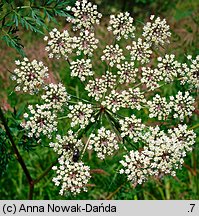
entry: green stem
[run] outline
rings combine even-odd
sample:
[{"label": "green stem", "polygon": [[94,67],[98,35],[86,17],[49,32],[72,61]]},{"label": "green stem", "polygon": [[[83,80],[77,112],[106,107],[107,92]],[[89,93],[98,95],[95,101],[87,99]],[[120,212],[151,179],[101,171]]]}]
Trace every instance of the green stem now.
[{"label": "green stem", "polygon": [[74,95],[68,93],[69,96],[77,99],[85,102],[88,103],[95,105],[96,105],[96,104],[84,99],[78,97]]},{"label": "green stem", "polygon": [[199,127],[199,124],[197,124],[193,126],[188,129],[191,130]]},{"label": "green stem", "polygon": [[28,169],[27,168],[27,167],[16,145],[10,130],[7,124],[6,118],[5,118],[2,110],[0,107],[0,119],[1,119],[5,129],[7,135],[10,141],[15,154],[15,156],[22,168],[24,172],[26,177],[29,184],[30,189],[29,194],[29,199],[32,199],[33,198],[34,184],[33,180]]},{"label": "green stem", "polygon": [[90,135],[82,151],[81,156],[81,161],[86,150],[88,145],[91,138],[91,137]]},{"label": "green stem", "polygon": [[34,180],[34,184],[38,183],[43,177],[45,177],[52,168],[53,166],[57,164],[58,160],[56,158],[56,161],[55,161],[42,173],[38,178]]}]

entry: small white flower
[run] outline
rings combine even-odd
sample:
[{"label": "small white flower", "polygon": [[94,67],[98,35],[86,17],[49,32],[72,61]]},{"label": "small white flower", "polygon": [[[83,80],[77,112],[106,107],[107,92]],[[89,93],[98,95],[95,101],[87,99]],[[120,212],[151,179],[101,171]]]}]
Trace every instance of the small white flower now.
[{"label": "small white flower", "polygon": [[143,28],[143,32],[142,36],[144,37],[147,42],[151,43],[155,43],[155,45],[163,45],[166,43],[164,42],[169,43],[169,42],[168,38],[172,35],[171,34],[169,31],[170,27],[166,24],[166,20],[165,19],[161,20],[160,17],[157,17],[156,20],[154,15],[153,14],[150,18],[151,22],[147,22]]},{"label": "small white flower", "polygon": [[171,107],[169,102],[168,104],[165,97],[161,97],[160,95],[156,94],[152,99],[152,101],[148,101],[147,103],[149,107],[149,114],[150,112],[149,117],[152,118],[157,117],[159,121],[160,120],[165,120],[171,112]]},{"label": "small white flower", "polygon": [[38,92],[44,85],[46,78],[50,75],[46,72],[48,72],[48,67],[44,66],[44,64],[35,60],[31,61],[31,62],[26,58],[24,58],[23,61],[16,61],[16,65],[19,67],[14,70],[15,77],[14,75],[13,77],[15,78],[13,79],[17,84],[16,88],[15,86],[15,91],[18,91],[27,92],[31,94],[34,94]]},{"label": "small white flower", "polygon": [[49,58],[54,58],[59,59],[63,56],[66,60],[67,59],[69,54],[71,54],[76,45],[72,37],[71,38],[67,30],[64,30],[62,33],[60,32],[55,28],[49,33],[49,37],[47,36],[44,37],[44,40],[47,41],[47,45],[45,49],[48,53]]},{"label": "small white flower", "polygon": [[56,131],[57,131],[57,116],[49,110],[49,106],[46,104],[42,105],[38,105],[38,103],[34,109],[32,106],[28,106],[28,107],[30,114],[24,114],[26,119],[24,123],[21,124],[21,126],[25,128],[28,132],[28,136],[31,137],[35,136],[36,138],[40,137],[41,133],[51,138],[53,132]]},{"label": "small white flower", "polygon": [[71,127],[73,127],[77,125],[80,125],[81,128],[83,128],[87,125],[88,125],[90,121],[93,122],[95,121],[94,117],[92,117],[93,111],[94,111],[91,104],[83,104],[82,102],[78,102],[78,104],[69,106],[70,112],[67,117],[71,119]]},{"label": "small white flower", "polygon": [[115,46],[111,45],[107,45],[105,49],[103,51],[103,55],[101,56],[101,60],[103,61],[107,61],[110,66],[112,67],[116,64],[118,64],[123,60],[126,58],[123,56],[123,51],[119,46],[117,43]]},{"label": "small white flower", "polygon": [[57,110],[61,110],[61,109],[64,104],[67,105],[67,103],[70,97],[68,96],[65,88],[61,83],[57,84],[50,83],[47,87],[46,85],[46,90],[45,94],[41,95],[41,97],[44,101],[47,105],[48,104],[51,109]]},{"label": "small white flower", "polygon": [[101,160],[106,159],[105,158],[108,154],[109,156],[113,154],[115,150],[118,150],[119,148],[116,134],[108,130],[103,127],[101,127],[98,131],[97,135],[93,134],[90,135],[90,139],[88,143],[88,149],[94,149],[97,153],[98,158],[103,159]]},{"label": "small white flower", "polygon": [[73,28],[75,31],[81,29],[81,28],[85,28],[87,29],[92,28],[94,24],[99,24],[102,16],[102,14],[97,11],[97,6],[92,4],[86,0],[79,0],[81,1],[76,1],[76,5],[73,7],[67,7],[67,10],[72,12],[74,17],[74,18],[69,17],[68,16],[66,20],[74,24],[74,28]]},{"label": "small white flower", "polygon": [[80,59],[82,60],[77,59],[76,61],[71,62],[70,71],[71,69],[71,76],[76,77],[78,77],[81,81],[85,81],[87,76],[92,76],[93,74],[91,60],[89,59]]},{"label": "small white flower", "polygon": [[151,44],[148,43],[141,40],[143,39],[139,38],[138,38],[137,42],[135,41],[133,41],[131,46],[126,46],[127,50],[130,50],[131,60],[133,61],[137,60],[138,61],[142,63],[140,64],[144,64],[149,62],[150,61],[151,53],[152,55],[152,50],[150,49],[151,45]]},{"label": "small white flower", "polygon": [[189,95],[189,92],[185,92],[183,96],[183,93],[179,91],[177,95],[174,97],[171,96],[170,99],[170,107],[173,109],[174,113],[174,118],[180,118],[181,121],[183,121],[186,115],[187,116],[192,116],[192,113],[195,109],[194,105],[193,105],[195,101],[193,97]]},{"label": "small white flower", "polygon": [[124,13],[119,13],[119,14],[115,16],[116,15],[111,15],[110,18],[109,25],[107,29],[109,30],[107,31],[112,31],[115,36],[116,34],[116,39],[119,40],[123,37],[126,39],[128,39],[128,37],[135,37],[134,33],[135,29],[135,27],[133,25],[133,19],[130,15],[130,13],[126,12]]},{"label": "small white flower", "polygon": [[54,180],[52,180],[55,184],[57,186],[61,186],[60,195],[65,195],[65,194],[70,192],[74,195],[75,195],[81,192],[82,190],[85,191],[87,190],[86,186],[91,177],[90,172],[90,167],[83,164],[85,163],[81,162],[72,162],[67,159],[63,156],[62,155],[59,159],[60,166],[56,166],[52,169],[56,171],[57,176],[52,179]]}]

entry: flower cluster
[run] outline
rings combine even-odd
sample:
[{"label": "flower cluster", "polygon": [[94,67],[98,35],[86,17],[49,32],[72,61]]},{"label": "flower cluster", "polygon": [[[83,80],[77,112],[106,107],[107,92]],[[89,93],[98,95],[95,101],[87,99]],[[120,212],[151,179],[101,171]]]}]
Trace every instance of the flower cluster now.
[{"label": "flower cluster", "polygon": [[81,81],[85,81],[87,76],[92,76],[93,74],[91,60],[89,59],[80,59],[82,60],[77,59],[76,61],[71,62],[70,71],[71,69],[71,76],[76,77],[78,77]]},{"label": "flower cluster", "polygon": [[107,88],[112,89],[114,88],[116,84],[116,78],[118,77],[111,72],[110,71],[106,71],[104,75],[102,75],[102,79],[103,79],[105,84]]},{"label": "flower cluster", "polygon": [[135,82],[135,78],[138,72],[138,68],[135,68],[134,66],[134,62],[129,63],[126,61],[122,64],[118,64],[117,67],[118,70],[117,73],[119,76],[119,80],[120,84],[127,83],[127,84],[129,83],[133,83]]},{"label": "flower cluster", "polygon": [[30,105],[28,106],[29,114],[27,113],[24,114],[25,122],[21,124],[25,129],[29,131],[28,134],[29,137],[33,137],[34,136],[37,138],[39,138],[41,134],[41,133],[51,138],[51,136],[52,132],[57,131],[57,125],[58,123],[56,119],[57,116],[53,112],[49,110],[49,106],[44,104],[45,105],[38,105],[38,103],[34,109],[32,105]]},{"label": "flower cluster", "polygon": [[164,120],[168,117],[171,112],[171,104],[167,102],[165,97],[162,97],[158,94],[156,94],[152,99],[152,101],[148,101],[147,103],[149,107],[149,114],[150,112],[149,117],[152,118],[157,117],[159,121],[160,120]]},{"label": "flower cluster", "polygon": [[43,87],[45,79],[48,77],[48,67],[44,66],[43,62],[39,62],[36,60],[31,61],[31,62],[26,58],[24,58],[23,61],[19,61],[18,59],[15,63],[19,67],[14,70],[14,75],[12,76],[12,80],[15,80],[17,84],[16,88],[15,86],[15,91],[20,91],[27,92],[31,94],[37,93],[40,88]]},{"label": "flower cluster", "polygon": [[110,94],[107,96],[105,96],[105,100],[103,100],[101,104],[102,104],[102,106],[106,107],[111,110],[115,113],[117,111],[122,107],[126,107],[124,106],[126,105],[123,99],[125,96],[125,94],[123,94],[127,91],[118,92],[114,90],[112,90]]},{"label": "flower cluster", "polygon": [[118,91],[112,90],[110,94],[107,96],[105,96],[105,100],[103,102],[102,100],[102,105],[107,107],[107,108],[112,110],[114,113],[121,108],[128,108],[141,110],[141,105],[142,103],[146,103],[146,99],[144,98],[144,94],[141,92],[139,88],[134,88],[136,89],[129,88],[128,90]]},{"label": "flower cluster", "polygon": [[183,96],[183,93],[179,91],[177,95],[174,97],[175,96],[170,96],[170,105],[173,109],[175,113],[174,113],[173,117],[176,118],[180,118],[180,120],[183,120],[185,116],[192,116],[192,112],[193,112],[195,108],[193,104],[194,104],[195,101],[193,97],[191,96],[190,96],[189,92],[185,92]]},{"label": "flower cluster", "polygon": [[154,69],[149,68],[151,67],[142,67],[142,74],[141,83],[145,84],[147,88],[151,89],[149,90],[154,90],[154,89],[159,87],[160,86],[159,83],[162,79],[163,81],[163,75],[162,77],[161,71],[156,68]]},{"label": "flower cluster", "polygon": [[88,125],[90,121],[93,122],[96,120],[92,117],[93,111],[93,109],[91,104],[83,104],[82,102],[78,102],[78,104],[69,106],[70,112],[67,117],[71,119],[71,127],[73,127],[77,125],[80,125],[81,128],[83,128],[87,125]]},{"label": "flower cluster", "polygon": [[60,110],[64,104],[67,105],[67,102],[70,98],[67,93],[66,90],[66,88],[61,83],[55,84],[51,83],[45,88],[46,92],[41,97],[44,101],[47,106],[48,103],[49,108],[56,110]]},{"label": "flower cluster", "polygon": [[124,91],[125,95],[124,100],[126,104],[126,106],[124,107],[128,108],[140,110],[142,108],[142,104],[145,104],[146,102],[146,100],[143,92],[141,92],[140,88],[136,87],[138,88],[131,89],[133,88],[129,88],[128,91]]},{"label": "flower cluster", "polygon": [[130,50],[131,60],[133,61],[137,60],[137,61],[141,62],[141,64],[147,63],[151,60],[150,59],[152,52],[151,48],[150,50],[151,45],[149,43],[145,42],[140,38],[138,38],[137,42],[135,41],[132,42],[132,46],[127,45],[129,46],[125,47],[128,49],[126,50]]},{"label": "flower cluster", "polygon": [[45,36],[43,40],[47,41],[47,45],[45,49],[48,53],[49,58],[54,58],[59,59],[63,56],[66,60],[68,57],[68,55],[72,53],[73,49],[77,48],[76,47],[76,44],[74,43],[75,39],[74,41],[75,38],[70,37],[70,36],[67,30],[64,30],[62,33],[60,32],[55,28],[49,33],[49,36]]},{"label": "flower cluster", "polygon": [[93,5],[89,2],[86,0],[85,0],[76,1],[76,2],[74,7],[69,6],[66,8],[67,10],[72,12],[74,17],[74,18],[68,16],[66,20],[74,24],[74,30],[78,30],[83,28],[87,29],[91,28],[94,24],[99,24],[102,16],[102,14],[97,11],[97,5]]},{"label": "flower cluster", "polygon": [[193,104],[194,104],[195,101],[193,97],[189,95],[189,92],[185,92],[184,96],[183,93],[179,91],[177,95],[174,97],[175,96],[170,96],[170,102],[167,102],[165,97],[161,97],[160,95],[156,94],[152,99],[152,101],[148,101],[147,103],[149,107],[149,113],[150,111],[149,117],[151,118],[158,117],[158,120],[165,120],[172,112],[173,114],[173,118],[180,118],[181,121],[183,121],[186,115],[187,116],[191,116],[195,108]]},{"label": "flower cluster", "polygon": [[153,44],[153,43],[156,45],[163,45],[166,43],[164,42],[169,43],[169,42],[168,38],[172,35],[171,34],[169,31],[169,25],[166,24],[166,20],[165,19],[161,20],[160,17],[157,17],[156,20],[154,15],[151,15],[150,20],[150,22],[147,22],[145,26],[143,28],[143,34],[142,34],[146,41]]},{"label": "flower cluster", "polygon": [[[50,58],[64,58],[69,64],[71,77],[78,77],[81,81],[81,92],[83,88],[87,91],[86,99],[76,95],[86,95],[82,93],[73,95],[73,91],[77,89],[77,84],[69,81],[72,85],[65,88],[62,84],[45,83],[45,79],[48,75],[48,68],[35,60],[31,62],[26,58],[22,61],[16,61],[18,68],[14,70],[13,78],[17,83],[16,91],[30,92],[32,95],[40,89],[39,102],[34,108],[32,105],[28,106],[28,111],[24,115],[25,121],[21,124],[28,132],[28,136],[39,138],[42,134],[52,138],[49,146],[59,155],[58,165],[53,167],[57,176],[53,178],[54,184],[61,187],[60,194],[64,195],[68,191],[76,194],[82,191],[86,191],[86,185],[91,177],[90,168],[83,163],[87,149],[96,152],[97,157],[103,160],[117,152],[120,145],[128,152],[121,162],[123,167],[119,173],[126,174],[131,182],[136,185],[142,183],[151,177],[159,177],[169,174],[174,176],[183,163],[187,152],[191,151],[196,136],[193,131],[189,129],[187,125],[179,125],[171,129],[171,125],[167,124],[170,118],[175,118],[175,122],[185,120],[183,118],[192,116],[194,110],[195,100],[189,90],[190,86],[198,88],[199,55],[194,60],[191,55],[186,58],[190,61],[186,63],[179,63],[174,54],[165,54],[160,56],[155,50],[158,46],[164,46],[171,35],[166,21],[152,15],[149,22],[144,25],[143,34],[135,36],[135,28],[133,24],[133,19],[128,12],[110,16],[108,30],[113,32],[113,43],[105,46],[104,50],[100,53],[102,45],[98,48],[100,59],[92,57],[98,47],[99,40],[95,36],[95,24],[99,24],[101,14],[97,11],[97,7],[86,0],[77,0],[74,7],[66,7],[74,15],[66,19],[73,24],[72,37],[66,29],[62,33],[53,28],[48,37],[43,38],[47,41],[46,49]],[[173,81],[177,84],[191,84],[184,86],[185,92],[180,91],[175,95],[162,95],[166,92],[159,88],[165,85],[171,85]],[[161,126],[150,126],[157,121],[148,120],[147,116],[165,121]],[[58,119],[63,121],[61,136],[58,131],[55,138],[53,132],[58,130]],[[122,38],[127,39],[127,44],[119,44]],[[98,65],[102,61],[102,67]],[[70,94],[66,92],[67,88]]]},{"label": "flower cluster", "polygon": [[109,87],[109,89],[113,89],[115,87],[116,83],[116,75],[113,75],[111,72],[107,71],[106,72],[104,76],[103,74],[101,78],[97,78],[94,80],[89,80],[89,81],[85,88],[89,93],[87,94],[91,97],[94,97],[96,101],[99,101],[107,91]]},{"label": "flower cluster", "polygon": [[94,149],[95,152],[96,150],[97,156],[97,157],[103,160],[103,158],[104,160],[106,155],[112,155],[114,151],[119,149],[117,138],[116,134],[108,130],[103,127],[101,127],[98,131],[97,135],[96,135],[92,133],[90,136],[90,138],[88,144],[88,149]]},{"label": "flower cluster", "polygon": [[53,148],[53,149],[58,155],[62,155],[69,160],[73,160],[74,162],[74,154],[76,151],[80,151],[82,148],[83,144],[81,140],[77,139],[78,138],[74,135],[72,130],[69,130],[67,136],[60,137],[62,136],[58,135],[56,137],[57,142],[51,142],[50,141],[49,146]]},{"label": "flower cluster", "polygon": [[53,178],[53,181],[55,184],[57,186],[61,185],[60,195],[64,195],[66,191],[70,191],[75,195],[79,193],[83,190],[83,191],[87,191],[86,185],[91,177],[89,172],[90,170],[89,166],[84,165],[84,163],[82,162],[72,162],[64,158],[66,157],[63,156],[59,158],[59,166],[54,166],[52,169],[56,171],[57,176]]},{"label": "flower cluster", "polygon": [[141,119],[137,119],[135,115],[131,115],[130,117],[125,117],[125,118],[120,120],[119,122],[121,126],[121,136],[122,138],[128,136],[131,140],[132,138],[134,142],[138,142],[138,141],[142,135],[143,130],[145,127],[145,125],[141,123]]},{"label": "flower cluster", "polygon": [[167,54],[162,58],[163,57],[159,57],[157,58],[158,62],[157,68],[160,72],[164,78],[165,82],[169,82],[173,81],[173,77],[177,77],[178,70],[181,70],[181,64],[175,60],[175,55],[173,54],[169,55]]},{"label": "flower cluster", "polygon": [[130,37],[134,37],[135,26],[134,28],[133,24],[133,19],[130,15],[130,13],[126,12],[124,13],[120,13],[117,15],[111,15],[110,18],[109,25],[107,29],[109,30],[107,31],[112,31],[114,36],[115,34],[116,36],[116,40],[120,40],[123,36],[126,39],[128,39],[129,35]]},{"label": "flower cluster", "polygon": [[123,56],[123,51],[119,46],[117,43],[115,46],[111,45],[107,45],[105,49],[103,51],[103,55],[101,56],[101,60],[104,61],[106,60],[111,67],[112,67],[116,64],[118,64],[123,60],[126,58]]},{"label": "flower cluster", "polygon": [[179,73],[182,77],[181,84],[185,84],[186,83],[190,84],[191,88],[195,88],[198,89],[199,87],[199,55],[196,56],[196,59],[192,59],[194,58],[190,55],[188,55],[187,58],[190,62],[191,61],[190,67],[188,67],[188,65],[186,63],[182,64],[182,69],[178,71]]},{"label": "flower cluster", "polygon": [[172,137],[177,137],[179,143],[186,142],[186,145],[184,146],[186,151],[188,152],[192,151],[193,146],[195,142],[196,134],[192,131],[194,130],[189,130],[187,126],[188,125],[180,125],[182,124],[179,125],[173,129],[169,129],[168,132],[169,136]]},{"label": "flower cluster", "polygon": [[94,33],[87,30],[84,32],[80,32],[80,36],[76,38],[75,37],[76,49],[77,47],[76,53],[77,55],[81,55],[83,53],[85,55],[92,56],[94,51],[97,47],[97,45],[99,41],[100,40],[96,39]]},{"label": "flower cluster", "polygon": [[[150,177],[161,177],[164,175],[170,174],[175,177],[176,173],[176,169],[180,169],[184,162],[184,158],[186,155],[186,151],[191,151],[191,147],[194,143],[195,135],[193,131],[189,131],[186,126],[180,126],[174,130],[169,131],[168,135],[163,134],[155,139],[150,139],[146,140],[147,144],[142,150],[131,151],[129,155],[124,156],[125,160],[122,160],[121,163],[124,167],[120,170],[120,174],[124,173],[128,176],[128,180],[129,180],[134,184],[141,184],[145,181]],[[183,139],[181,139],[182,133],[183,135]]]}]

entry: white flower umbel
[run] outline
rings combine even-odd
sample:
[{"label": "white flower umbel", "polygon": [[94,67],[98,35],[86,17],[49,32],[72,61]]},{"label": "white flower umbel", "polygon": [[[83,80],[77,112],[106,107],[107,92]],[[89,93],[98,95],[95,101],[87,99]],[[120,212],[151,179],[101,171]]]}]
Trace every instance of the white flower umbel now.
[{"label": "white flower umbel", "polygon": [[147,88],[151,89],[149,90],[154,90],[154,89],[159,87],[159,82],[164,79],[163,78],[161,71],[157,69],[152,69],[149,67],[142,67],[142,74],[141,83],[145,84]]},{"label": "white flower umbel", "polygon": [[168,130],[168,135],[163,135],[155,140],[153,141],[150,140],[148,149],[149,148],[150,153],[151,157],[153,154],[153,159],[151,164],[150,167],[154,169],[152,173],[160,177],[161,175],[170,174],[174,176],[176,175],[176,169],[182,168],[181,167],[184,162],[184,157],[186,156],[187,152],[192,150],[192,147],[195,142],[196,134],[192,131],[194,130],[188,130],[186,125],[179,125],[176,128]]},{"label": "white flower umbel", "polygon": [[115,46],[111,45],[107,45],[105,49],[103,51],[103,55],[101,56],[101,60],[103,61],[107,61],[110,66],[111,67],[112,67],[116,64],[119,64],[122,60],[126,59],[125,58],[123,54],[123,51],[119,46],[117,43]]},{"label": "white flower umbel", "polygon": [[70,112],[67,117],[71,119],[71,127],[78,125],[82,128],[83,128],[91,122],[95,122],[94,116],[93,118],[92,115],[94,110],[91,104],[85,104],[81,102],[78,102],[78,104],[69,106]]},{"label": "white flower umbel", "polygon": [[181,143],[179,143],[177,138],[175,137],[171,138],[167,136],[163,136],[154,141],[150,143],[149,143],[148,147],[145,147],[143,153],[144,154],[151,158],[150,161],[150,167],[148,171],[151,176],[155,176],[159,177],[170,174],[170,175],[175,176],[176,174],[176,169],[182,168],[181,167],[184,161],[183,159],[184,155],[184,149],[183,144],[181,147]]},{"label": "white flower umbel", "polygon": [[75,18],[68,16],[66,19],[67,21],[72,23],[74,24],[74,28],[73,28],[75,31],[79,29],[85,28],[86,29],[92,28],[94,24],[99,24],[102,16],[102,14],[97,11],[97,5],[92,5],[90,1],[89,3],[87,0],[77,0],[74,7],[69,6],[66,8],[67,10],[72,12],[74,17]]},{"label": "white flower umbel", "polygon": [[66,90],[66,88],[61,83],[55,84],[51,83],[44,89],[46,90],[45,94],[44,94],[40,97],[44,100],[45,104],[48,104],[51,109],[57,110],[61,110],[63,105],[67,105],[67,103],[70,98],[67,93]]},{"label": "white flower umbel", "polygon": [[82,60],[77,59],[76,61],[71,62],[70,68],[71,72],[71,76],[74,77],[78,77],[81,81],[85,81],[86,79],[86,77],[94,75],[93,74],[91,60],[92,59],[80,59]]},{"label": "white flower umbel", "polygon": [[143,92],[140,91],[140,87],[139,89],[138,87],[134,89],[130,88],[126,91],[125,89],[122,93],[123,98],[124,96],[124,104],[126,104],[122,107],[127,108],[136,109],[140,110],[142,108],[142,104],[145,104],[146,102],[146,100]]},{"label": "white flower umbel", "polygon": [[138,142],[142,134],[143,130],[145,127],[145,125],[141,123],[141,119],[136,118],[136,116],[134,115],[129,116],[131,117],[125,117],[125,118],[120,120],[119,122],[121,126],[121,136],[122,138],[126,136],[128,136],[131,140],[132,138],[134,142]]},{"label": "white flower umbel", "polygon": [[[78,93],[78,82],[68,86],[71,94],[67,94],[65,87],[61,84],[45,84],[45,79],[48,75],[48,68],[35,60],[31,62],[26,58],[22,61],[16,61],[17,68],[12,78],[17,82],[16,90],[33,94],[39,91],[38,100],[44,105],[29,106],[24,116],[25,120],[22,124],[29,137],[42,139],[43,135],[54,138],[56,132],[56,139],[51,140],[49,145],[59,156],[59,165],[52,168],[58,173],[53,180],[55,184],[61,187],[60,194],[65,195],[67,191],[76,194],[84,190],[90,178],[89,167],[84,165],[81,161],[87,148],[92,150],[97,157],[103,160],[118,153],[120,142],[127,154],[121,162],[123,167],[119,172],[126,174],[128,178],[134,185],[142,183],[151,177],[159,178],[168,174],[174,176],[177,169],[181,168],[187,153],[192,150],[196,136],[188,125],[178,125],[176,129],[172,127],[186,118],[186,122],[191,122],[190,118],[197,104],[189,92],[180,92],[167,96],[171,91],[160,88],[173,81],[172,86],[180,88],[179,83],[186,84],[183,89],[194,87],[198,90],[199,55],[194,58],[189,55],[185,64],[178,62],[174,54],[167,53],[164,47],[171,35],[169,28],[165,20],[151,16],[149,21],[144,26],[142,36],[139,32],[134,41],[124,45],[123,41],[120,45],[116,41],[135,37],[135,28],[133,24],[133,20],[128,13],[121,13],[117,15],[111,15],[108,30],[114,32],[109,34],[112,38],[106,38],[112,44],[103,42],[98,46],[99,41],[95,35],[95,24],[99,24],[101,14],[97,12],[97,7],[85,0],[77,0],[74,7],[66,7],[71,15],[67,20],[72,22],[71,26],[77,31],[71,37],[66,30],[61,33],[57,29],[53,29],[45,39],[48,43],[46,48],[50,58],[57,58],[64,57],[70,66],[71,77],[78,77],[82,83],[80,98],[72,94]],[[58,135],[57,119],[68,119],[63,128],[59,127],[61,133],[68,131],[65,135]],[[84,94],[83,90],[87,91],[89,99],[86,100],[82,98]],[[162,122],[148,120],[147,115],[151,118],[156,117]],[[66,58],[73,53],[72,60]],[[164,95],[171,98],[168,103]],[[101,35],[103,41],[105,35],[103,31]],[[36,97],[30,99],[36,103]],[[169,122],[169,116],[175,121]],[[160,46],[160,53],[155,51]],[[95,69],[95,75],[92,69],[92,64]],[[62,117],[56,118],[62,112]],[[135,118],[138,113],[141,118]],[[164,54],[159,57],[158,53]],[[71,84],[70,80],[66,83]]]},{"label": "white flower umbel", "polygon": [[118,91],[114,90],[113,89],[109,95],[105,96],[105,100],[102,101],[102,105],[106,107],[115,113],[117,111],[121,108],[127,108],[136,109],[140,110],[142,106],[143,103],[146,103],[146,99],[144,98],[144,94],[141,92],[139,88],[134,88],[136,89],[129,88],[128,90]]},{"label": "white flower umbel", "polygon": [[20,91],[27,92],[31,94],[33,94],[37,93],[40,89],[42,87],[44,87],[45,79],[49,76],[48,71],[48,67],[44,66],[43,62],[39,62],[36,60],[34,60],[30,62],[29,59],[25,58],[21,61],[18,60],[15,62],[18,68],[14,69],[14,75],[11,77],[17,84],[16,88],[15,86],[15,91]]},{"label": "white flower umbel", "polygon": [[126,105],[124,99],[125,95],[123,95],[123,92],[118,92],[114,90],[112,90],[110,94],[106,96],[105,95],[105,100],[103,100],[101,104],[102,104],[102,106],[106,107],[111,110],[111,111],[115,113],[117,111],[122,107],[124,107]]},{"label": "white flower umbel", "polygon": [[191,63],[189,67],[186,63],[182,64],[182,68],[183,69],[179,70],[179,74],[182,76],[181,79],[181,84],[183,84],[188,83],[192,89],[193,88],[199,89],[199,55],[197,55],[195,59],[190,55],[188,55],[187,58]]},{"label": "white flower umbel", "polygon": [[128,50],[130,50],[131,60],[131,61],[135,61],[136,60],[140,62],[142,63],[140,64],[144,64],[149,62],[150,61],[151,53],[152,55],[152,50],[149,48],[151,48],[151,44],[148,43],[141,40],[143,39],[139,38],[138,39],[137,41],[133,41],[131,46],[128,45],[126,48]]},{"label": "white flower umbel", "polygon": [[75,134],[74,134],[72,130],[69,130],[67,135],[62,137],[59,135],[56,136],[56,142],[51,142],[50,141],[49,146],[52,147],[55,152],[59,155],[63,155],[66,159],[71,160],[75,159],[74,158],[74,154],[77,150],[78,152],[82,149],[83,145],[82,141],[79,138],[78,140]]},{"label": "white flower umbel", "polygon": [[159,70],[163,77],[165,81],[165,82],[169,82],[173,81],[173,78],[177,77],[178,71],[181,70],[181,64],[175,60],[175,55],[173,54],[169,55],[167,54],[162,58],[163,57],[158,57],[157,59],[158,63],[157,68]]},{"label": "white flower umbel", "polygon": [[56,131],[57,131],[57,118],[56,114],[49,110],[49,104],[39,105],[37,103],[35,108],[31,105],[28,106],[29,114],[27,113],[24,114],[25,122],[20,125],[27,130],[28,130],[28,136],[31,137],[35,136],[36,138],[40,137],[41,134],[48,136],[50,139],[51,137],[53,132]]},{"label": "white flower umbel", "polygon": [[175,96],[170,96],[170,105],[174,112],[173,118],[180,118],[181,121],[183,121],[186,116],[192,116],[192,113],[195,109],[194,105],[195,99],[191,96],[190,96],[189,92],[186,91],[183,95],[183,93],[179,91],[177,95],[174,97]]},{"label": "white flower umbel", "polygon": [[146,126],[146,130],[144,134],[143,132],[142,138],[145,143],[149,143],[154,141],[152,140],[154,140],[161,137],[161,136],[166,135],[164,131],[159,129],[161,128],[158,125],[154,127],[150,126],[147,128]]},{"label": "white flower umbel", "polygon": [[97,157],[101,159],[101,160],[105,159],[105,158],[108,154],[109,156],[113,154],[115,150],[118,150],[119,148],[116,134],[108,130],[103,127],[101,127],[98,131],[97,135],[93,134],[90,135],[90,139],[88,145],[88,149],[92,149],[97,152]]},{"label": "white flower umbel", "polygon": [[150,167],[150,158],[138,151],[130,151],[129,155],[125,155],[124,157],[125,159],[120,161],[123,167],[119,172],[121,174],[125,174],[127,175],[127,179],[131,182],[136,186],[137,184],[141,184],[147,180],[149,175],[148,170],[149,165]]},{"label": "white flower umbel", "polygon": [[144,37],[147,42],[157,45],[164,45],[165,43],[169,43],[169,38],[171,35],[171,33],[169,31],[170,27],[167,24],[165,19],[161,20],[160,17],[155,18],[155,16],[151,14],[150,21],[145,24],[143,28],[143,32],[142,36]]},{"label": "white flower umbel", "polygon": [[170,174],[170,175],[175,176],[176,174],[176,170],[181,168],[182,164],[184,163],[184,159],[187,151],[191,151],[193,145],[195,141],[194,140],[196,136],[192,131],[188,131],[186,126],[179,125],[179,127],[168,131],[168,137],[163,132],[161,136],[155,137],[147,140],[147,144],[142,150],[138,151],[131,151],[129,155],[125,155],[125,160],[119,162],[124,166],[120,171],[121,174],[126,174],[129,180],[134,184],[141,184],[145,181],[150,177],[153,176],[161,178],[162,176]]},{"label": "white flower umbel", "polygon": [[56,172],[57,176],[52,179],[56,186],[61,186],[60,195],[64,195],[70,192],[74,195],[78,194],[82,191],[87,191],[87,190],[86,186],[91,177],[90,172],[90,167],[83,164],[85,163],[81,162],[73,162],[68,160],[63,156],[62,155],[59,159],[59,166],[55,166],[51,168]]},{"label": "white flower umbel", "polygon": [[64,30],[62,33],[60,32],[55,28],[49,33],[49,36],[45,36],[44,39],[46,42],[47,40],[47,44],[45,49],[48,53],[49,58],[53,58],[60,59],[61,57],[65,57],[63,58],[67,59],[69,54],[71,54],[73,50],[76,46],[75,42],[74,44],[74,39],[71,37],[70,36],[67,30]]},{"label": "white flower umbel", "polygon": [[120,40],[123,36],[126,39],[131,38],[136,36],[134,35],[135,27],[133,25],[133,19],[128,12],[122,13],[122,12],[117,15],[110,15],[110,20],[109,22],[108,31],[112,31],[115,36],[116,36],[116,40]]},{"label": "white flower umbel", "polygon": [[119,82],[120,84],[127,83],[125,84],[133,83],[135,82],[135,78],[136,78],[138,72],[138,68],[135,68],[134,66],[134,62],[129,63],[126,61],[122,64],[118,64],[117,66],[118,70],[117,73],[119,76]]},{"label": "white flower umbel", "polygon": [[160,120],[165,120],[171,112],[171,110],[170,103],[167,103],[166,98],[164,97],[162,97],[158,94],[156,94],[152,99],[152,101],[148,101],[147,104],[149,107],[149,114],[150,112],[149,117],[152,118],[157,117],[159,121]]},{"label": "white flower umbel", "polygon": [[179,144],[183,144],[183,149],[184,147],[187,152],[193,151],[192,150],[193,146],[195,142],[196,136],[196,135],[193,130],[188,129],[188,128],[186,124],[184,125],[179,124],[178,127],[172,128],[174,129],[169,129],[168,132],[169,136],[172,137],[177,137]]},{"label": "white flower umbel", "polygon": [[85,90],[89,91],[88,92],[88,96],[90,97],[94,97],[96,101],[99,101],[103,96],[103,95],[107,90],[107,83],[105,79],[99,78],[95,78],[95,80],[89,80],[88,84],[86,85]]},{"label": "white flower umbel", "polygon": [[189,79],[188,79],[189,81],[192,85],[193,87],[198,89],[199,87],[199,55],[197,55],[195,59],[191,59],[190,72],[188,75]]},{"label": "white flower umbel", "polygon": [[110,71],[106,71],[105,75],[102,75],[102,79],[104,80],[105,84],[107,87],[108,88],[113,89],[116,85],[116,78],[118,77],[111,72]]},{"label": "white flower umbel", "polygon": [[83,32],[80,32],[80,36],[76,38],[75,42],[76,44],[76,53],[77,55],[81,55],[83,53],[85,55],[87,55],[91,57],[92,56],[95,49],[97,49],[97,45],[99,42],[99,40],[95,38],[95,37],[94,33],[87,30]]}]

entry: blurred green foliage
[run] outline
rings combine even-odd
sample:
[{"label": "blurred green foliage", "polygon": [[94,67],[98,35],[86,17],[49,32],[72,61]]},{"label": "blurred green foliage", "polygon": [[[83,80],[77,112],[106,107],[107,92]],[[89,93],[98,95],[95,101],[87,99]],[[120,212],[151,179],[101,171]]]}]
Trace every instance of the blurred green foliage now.
[{"label": "blurred green foliage", "polygon": [[42,34],[44,29],[48,29],[47,23],[52,21],[58,25],[57,17],[65,17],[70,15],[66,12],[66,7],[73,1],[48,0],[38,1],[28,0],[24,1],[18,0],[20,1],[8,0],[2,0],[0,4],[0,38],[9,46],[17,50],[20,54],[24,56],[25,54],[23,50],[23,46],[20,38],[17,33],[21,28]]}]

